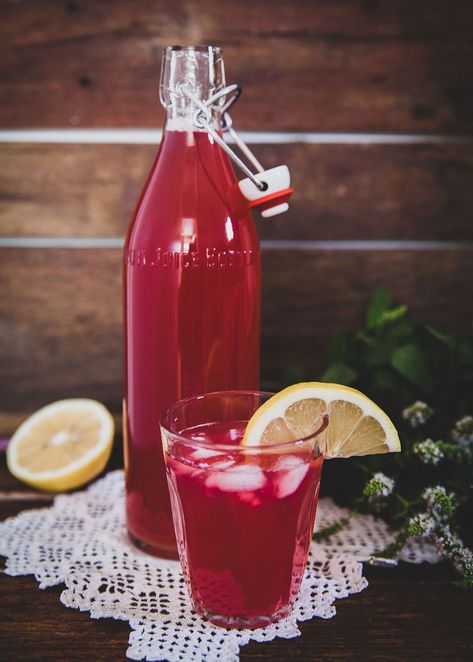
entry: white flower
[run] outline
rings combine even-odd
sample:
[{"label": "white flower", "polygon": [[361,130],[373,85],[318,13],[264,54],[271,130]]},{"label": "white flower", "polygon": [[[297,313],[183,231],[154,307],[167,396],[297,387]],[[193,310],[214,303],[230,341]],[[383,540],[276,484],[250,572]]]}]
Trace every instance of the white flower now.
[{"label": "white flower", "polygon": [[395,484],[394,480],[379,471],[369,480],[364,489],[364,495],[372,498],[387,497],[392,493]]},{"label": "white flower", "polygon": [[415,536],[424,536],[428,537],[433,533],[436,524],[434,520],[431,516],[426,513],[420,513],[412,517],[411,517],[408,523],[408,530],[410,535]]},{"label": "white flower", "polygon": [[473,416],[465,416],[456,422],[451,434],[453,440],[463,447],[468,446],[473,443]]},{"label": "white flower", "polygon": [[416,453],[424,464],[429,464],[436,465],[444,457],[444,453],[440,448],[438,444],[431,439],[427,439],[423,441],[414,444],[413,449],[414,453]]},{"label": "white flower", "polygon": [[445,553],[450,553],[454,547],[459,549],[463,547],[462,541],[453,533],[449,524],[443,522],[438,528],[436,532],[436,540]]},{"label": "white flower", "polygon": [[473,552],[469,549],[465,547],[461,547],[454,556],[455,565],[458,570],[464,574],[469,574],[473,573]]},{"label": "white flower", "polygon": [[452,493],[448,494],[445,488],[439,484],[425,489],[422,496],[426,502],[428,507],[428,512],[439,521],[441,521],[450,518],[455,508],[455,495]]},{"label": "white flower", "polygon": [[411,405],[403,410],[402,414],[403,418],[409,422],[412,428],[416,428],[426,423],[430,419],[433,414],[433,410],[425,403],[421,401],[417,401]]},{"label": "white flower", "polygon": [[442,552],[446,557],[451,558],[456,569],[465,576],[473,574],[473,553],[469,548],[465,547],[461,539],[454,535],[448,525],[444,525],[437,529],[434,539]]},{"label": "white flower", "polygon": [[426,488],[423,493],[422,496],[429,506],[435,505],[436,500],[440,497],[446,496],[446,489],[440,485],[435,486]]},{"label": "white flower", "polygon": [[392,492],[394,488],[395,483],[393,479],[380,472],[374,474],[373,481],[377,481],[380,486],[380,495],[384,497],[389,496]]}]

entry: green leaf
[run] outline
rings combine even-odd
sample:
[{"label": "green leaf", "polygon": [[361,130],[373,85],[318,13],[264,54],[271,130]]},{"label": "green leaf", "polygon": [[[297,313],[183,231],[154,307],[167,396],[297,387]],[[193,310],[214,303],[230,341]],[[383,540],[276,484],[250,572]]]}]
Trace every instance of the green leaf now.
[{"label": "green leaf", "polygon": [[473,365],[473,339],[465,338],[460,340],[458,344],[458,353],[460,361],[464,367]]},{"label": "green leaf", "polygon": [[398,307],[390,310],[387,310],[381,313],[375,325],[376,326],[384,326],[384,325],[396,322],[403,318],[407,313],[408,309],[406,305],[402,305]]},{"label": "green leaf", "polygon": [[364,360],[367,366],[371,367],[390,363],[394,351],[400,346],[412,343],[413,327],[404,319],[400,318],[395,323],[383,328],[381,333],[378,334],[376,341],[366,352]]},{"label": "green leaf", "polygon": [[371,375],[370,380],[376,390],[381,390],[390,393],[393,397],[399,393],[401,378],[388,366],[387,368],[374,370]]},{"label": "green leaf", "polygon": [[386,335],[390,342],[401,344],[415,344],[413,340],[412,340],[415,334],[414,326],[405,318],[400,319],[394,324],[385,329]]},{"label": "green leaf", "polygon": [[343,334],[337,334],[331,338],[328,349],[328,355],[331,362],[336,362],[345,360],[347,349],[347,340]]},{"label": "green leaf", "polygon": [[366,354],[365,361],[367,367],[373,367],[385,364],[390,362],[391,356],[393,352],[393,349],[390,343],[380,343],[375,346]]},{"label": "green leaf", "polygon": [[285,387],[287,386],[304,381],[305,377],[305,374],[301,367],[295,364],[289,364],[286,368],[284,372],[283,382]]},{"label": "green leaf", "polygon": [[392,304],[392,298],[384,287],[380,286],[374,292],[368,307],[367,314],[367,327],[370,329],[377,325],[383,313],[389,310]]},{"label": "green leaf", "polygon": [[364,330],[361,330],[355,334],[355,340],[361,342],[366,345],[369,346],[373,346],[377,344],[377,339],[367,334]]},{"label": "green leaf", "polygon": [[447,344],[447,345],[451,345],[452,343],[452,339],[449,335],[444,334],[435,328],[429,325],[425,325],[425,329],[431,336],[440,341]]},{"label": "green leaf", "polygon": [[335,362],[330,365],[320,379],[324,382],[330,382],[348,385],[354,382],[357,377],[357,373],[349,366],[342,362]]},{"label": "green leaf", "polygon": [[393,354],[391,360],[391,364],[398,372],[415,385],[420,387],[426,391],[431,391],[432,387],[432,381],[424,356],[418,347],[412,344],[406,344],[396,349]]}]

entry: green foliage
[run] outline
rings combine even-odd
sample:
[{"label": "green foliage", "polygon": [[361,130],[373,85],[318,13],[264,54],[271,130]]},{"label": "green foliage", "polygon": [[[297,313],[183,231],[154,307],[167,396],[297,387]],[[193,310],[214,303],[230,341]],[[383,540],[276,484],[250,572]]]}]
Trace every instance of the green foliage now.
[{"label": "green foliage", "polygon": [[436,428],[442,430],[455,419],[473,411],[473,337],[451,337],[431,326],[413,322],[405,305],[396,305],[383,287],[379,287],[374,293],[368,307],[365,327],[352,335],[336,335],[328,347],[329,364],[319,377],[323,381],[334,381],[359,388],[391,413],[394,419],[399,418],[401,410],[416,400],[425,400],[436,410]]},{"label": "green foliage", "polygon": [[[332,381],[352,386],[367,394],[390,415],[399,432],[403,450],[401,454],[394,454],[335,460],[325,463],[323,489],[347,507],[376,511],[398,531],[396,542],[381,553],[387,556],[397,553],[415,530],[435,542],[443,555],[449,558],[463,576],[461,586],[473,587],[473,564],[470,550],[462,544],[473,545],[473,433],[473,422],[469,418],[473,413],[473,336],[457,336],[449,335],[431,326],[414,321],[405,305],[397,305],[386,290],[380,286],[374,293],[368,306],[365,326],[355,334],[334,336],[328,349],[329,364],[320,376],[312,376],[322,381]],[[373,477],[375,473],[395,482],[392,494],[382,498],[373,498]],[[436,485],[437,505],[426,504],[425,494]],[[451,506],[454,497],[456,508]]]},{"label": "green foliage", "polygon": [[356,380],[357,374],[350,366],[343,362],[340,361],[332,363],[324,373],[321,378],[322,381],[342,384],[346,385],[350,385]]},{"label": "green foliage", "polygon": [[412,383],[430,393],[432,389],[432,383],[428,367],[422,351],[415,344],[405,344],[395,349],[392,353],[391,360],[391,364],[394,369]]}]

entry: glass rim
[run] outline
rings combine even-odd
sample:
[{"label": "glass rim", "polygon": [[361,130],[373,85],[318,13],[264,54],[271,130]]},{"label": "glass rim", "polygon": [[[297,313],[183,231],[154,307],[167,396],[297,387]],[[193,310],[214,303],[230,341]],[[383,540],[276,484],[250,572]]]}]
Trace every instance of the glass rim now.
[{"label": "glass rim", "polygon": [[[167,407],[161,414],[159,424],[162,429],[174,439],[197,448],[215,449],[223,452],[232,453],[247,453],[251,454],[262,453],[268,453],[277,450],[282,450],[307,445],[312,439],[315,441],[320,433],[324,431],[325,426],[321,429],[316,431],[313,435],[295,439],[290,441],[271,444],[235,445],[214,443],[209,441],[194,439],[177,432],[172,431],[166,421],[166,419],[175,408],[194,401],[202,400],[209,397],[222,396],[268,396],[268,399],[274,395],[274,392],[266,391],[238,389],[229,390],[215,391],[195,396],[188,397],[180,400]],[[317,457],[323,455],[319,448]]]},{"label": "glass rim", "polygon": [[164,47],[164,52],[180,51],[191,52],[193,51],[201,53],[208,53],[209,51],[213,52],[218,55],[222,55],[222,49],[218,46],[214,44],[198,44],[194,45],[190,44],[173,44]]}]

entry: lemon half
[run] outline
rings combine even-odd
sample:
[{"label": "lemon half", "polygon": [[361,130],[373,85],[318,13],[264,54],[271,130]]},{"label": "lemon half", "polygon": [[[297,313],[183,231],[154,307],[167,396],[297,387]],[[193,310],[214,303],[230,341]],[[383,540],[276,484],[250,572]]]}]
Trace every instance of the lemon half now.
[{"label": "lemon half", "polygon": [[114,430],[114,421],[108,410],[99,402],[89,399],[65,399],[48,405],[37,411],[19,426],[7,446],[7,465],[12,474],[20,480],[34,487],[51,492],[65,491],[81,486],[99,474],[105,466],[112,450]]}]

